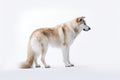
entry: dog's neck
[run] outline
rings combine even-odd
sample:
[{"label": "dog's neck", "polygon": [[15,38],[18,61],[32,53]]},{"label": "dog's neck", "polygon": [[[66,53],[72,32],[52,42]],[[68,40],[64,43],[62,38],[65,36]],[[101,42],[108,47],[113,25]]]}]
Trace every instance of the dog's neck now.
[{"label": "dog's neck", "polygon": [[78,34],[82,31],[80,28],[74,28],[75,35],[74,38],[76,38]]},{"label": "dog's neck", "polygon": [[75,27],[73,28],[75,33],[78,34],[83,30],[78,26],[79,27]]},{"label": "dog's neck", "polygon": [[71,30],[75,37],[83,30],[81,29],[80,29],[79,25],[77,28],[77,26],[72,24],[70,20],[68,23],[67,21],[67,24],[70,30]]}]

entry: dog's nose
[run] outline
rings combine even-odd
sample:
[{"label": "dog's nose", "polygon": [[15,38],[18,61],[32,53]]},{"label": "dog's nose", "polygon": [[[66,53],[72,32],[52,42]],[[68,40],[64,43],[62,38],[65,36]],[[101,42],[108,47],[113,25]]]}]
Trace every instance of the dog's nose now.
[{"label": "dog's nose", "polygon": [[90,26],[89,29],[90,30],[91,30]]}]

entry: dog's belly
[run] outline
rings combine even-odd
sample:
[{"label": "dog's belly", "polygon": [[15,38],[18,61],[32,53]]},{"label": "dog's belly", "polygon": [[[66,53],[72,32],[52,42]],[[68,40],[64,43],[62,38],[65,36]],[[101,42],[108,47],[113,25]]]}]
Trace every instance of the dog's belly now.
[{"label": "dog's belly", "polygon": [[53,38],[49,38],[48,42],[48,46],[49,45],[53,47],[60,47],[61,46],[61,42],[60,39],[52,37]]}]

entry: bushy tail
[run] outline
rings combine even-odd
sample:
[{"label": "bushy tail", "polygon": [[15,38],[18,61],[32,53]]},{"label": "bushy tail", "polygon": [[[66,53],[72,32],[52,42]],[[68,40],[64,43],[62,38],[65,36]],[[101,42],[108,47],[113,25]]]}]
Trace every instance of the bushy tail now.
[{"label": "bushy tail", "polygon": [[20,68],[31,68],[32,65],[34,60],[34,55],[30,54],[32,55],[29,54],[27,58],[26,62],[25,62],[20,65]]},{"label": "bushy tail", "polygon": [[34,53],[31,48],[30,44],[28,44],[28,53],[26,62],[22,63],[20,66],[20,68],[31,68],[34,60]]}]

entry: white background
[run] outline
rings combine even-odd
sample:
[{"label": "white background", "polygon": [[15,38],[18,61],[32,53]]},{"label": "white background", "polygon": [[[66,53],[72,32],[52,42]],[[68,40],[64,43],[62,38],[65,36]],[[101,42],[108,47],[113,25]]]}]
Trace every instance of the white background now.
[{"label": "white background", "polygon": [[[106,76],[108,72],[112,74],[109,75],[118,75],[117,78],[120,74],[120,35],[120,21],[120,17],[119,0],[66,0],[58,0],[60,1],[54,0],[1,0],[0,3],[0,67],[1,71],[4,70],[14,70],[18,68],[18,65],[26,59],[27,53],[26,54],[28,40],[30,35],[35,29],[43,27],[52,27],[56,25],[70,20],[76,17],[81,16],[85,16],[87,24],[91,27],[92,30],[88,32],[81,32],[81,34],[77,37],[70,50],[70,58],[72,63],[79,67],[82,66],[81,71],[83,67],[83,72],[90,69],[92,72],[91,68],[95,70],[92,71],[106,71]],[[53,68],[62,67],[64,68],[64,65],[62,61],[62,54],[60,50],[56,48],[52,48],[50,47],[47,54],[46,59],[47,63],[51,65]],[[77,70],[79,68],[75,67],[78,68],[72,70]],[[39,61],[40,63],[40,58]],[[90,68],[85,68],[88,67]]]}]

